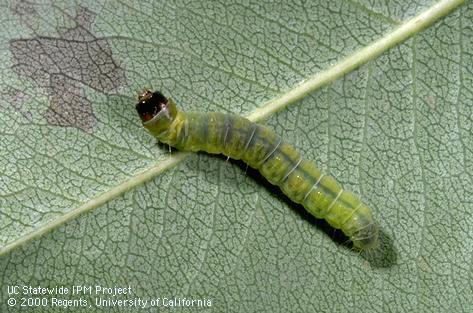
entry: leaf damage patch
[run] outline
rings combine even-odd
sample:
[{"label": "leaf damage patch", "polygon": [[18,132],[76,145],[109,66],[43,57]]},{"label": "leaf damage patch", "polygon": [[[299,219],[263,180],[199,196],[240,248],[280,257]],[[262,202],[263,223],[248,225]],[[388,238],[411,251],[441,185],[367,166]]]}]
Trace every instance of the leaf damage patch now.
[{"label": "leaf damage patch", "polygon": [[10,48],[13,58],[12,70],[19,75],[33,80],[35,84],[46,90],[50,97],[50,108],[43,114],[48,123],[52,125],[78,128],[88,133],[92,132],[97,119],[93,112],[91,101],[85,96],[84,85],[101,93],[108,93],[126,84],[125,70],[113,59],[112,51],[107,39],[96,37],[90,30],[95,18],[95,13],[84,7],[78,6],[76,12],[74,27],[62,29],[58,28],[58,37],[38,35],[31,38],[21,38],[10,41]]}]

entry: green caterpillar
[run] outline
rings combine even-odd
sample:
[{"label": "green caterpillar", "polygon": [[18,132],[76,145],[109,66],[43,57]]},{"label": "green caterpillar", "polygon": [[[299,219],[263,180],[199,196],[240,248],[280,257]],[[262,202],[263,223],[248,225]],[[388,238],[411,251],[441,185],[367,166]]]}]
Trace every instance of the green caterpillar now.
[{"label": "green caterpillar", "polygon": [[160,92],[145,90],[139,94],[136,108],[145,128],[160,141],[181,150],[194,151],[205,151],[209,153],[223,154],[234,159],[240,159],[253,168],[258,169],[263,176],[271,183],[280,187],[284,194],[288,196],[294,202],[302,204],[306,210],[316,217],[325,219],[332,227],[339,229],[352,240],[354,247],[363,250],[375,249],[378,245],[378,227],[369,208],[351,193],[343,190],[333,177],[322,174],[312,162],[303,159],[293,146],[282,141],[282,139],[267,127],[254,123],[243,117],[231,114],[215,113],[185,112],[178,110],[173,100],[165,98]]}]

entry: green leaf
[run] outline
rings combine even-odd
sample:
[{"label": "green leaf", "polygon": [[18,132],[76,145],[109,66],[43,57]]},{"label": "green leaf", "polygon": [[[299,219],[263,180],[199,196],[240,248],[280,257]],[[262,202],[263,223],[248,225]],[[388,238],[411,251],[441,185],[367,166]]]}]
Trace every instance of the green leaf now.
[{"label": "green leaf", "polygon": [[[404,2],[330,1],[220,3],[207,1],[154,3],[74,1],[57,3],[5,2],[0,13],[2,60],[0,115],[0,234],[1,312],[19,312],[21,295],[9,295],[7,286],[93,286],[93,294],[44,296],[50,301],[40,312],[62,311],[52,303],[52,298],[86,299],[92,308],[73,308],[83,312],[121,310],[96,306],[95,298],[130,299],[182,298],[211,300],[212,307],[178,307],[181,311],[222,312],[362,312],[392,311],[397,312],[472,311],[473,191],[473,71],[473,4],[457,0]],[[160,90],[186,110],[234,112],[267,124],[371,206],[382,230],[382,247],[372,255],[359,255],[344,244],[340,234],[306,213],[243,164],[215,156],[168,151],[144,131],[134,110],[135,94],[144,86]],[[95,295],[95,286],[131,286],[132,295]],[[7,298],[17,299],[17,306],[9,306]]]}]

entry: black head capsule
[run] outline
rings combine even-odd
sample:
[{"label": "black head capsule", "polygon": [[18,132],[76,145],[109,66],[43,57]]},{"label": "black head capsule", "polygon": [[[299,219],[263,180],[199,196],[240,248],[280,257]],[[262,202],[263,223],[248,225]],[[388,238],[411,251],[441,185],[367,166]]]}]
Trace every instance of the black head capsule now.
[{"label": "black head capsule", "polygon": [[153,92],[149,90],[144,90],[139,93],[138,98],[138,102],[135,107],[142,121],[143,122],[147,122],[153,118],[158,114],[164,109],[165,110],[168,104],[168,99],[164,95],[157,91]]},{"label": "black head capsule", "polygon": [[166,97],[158,91],[152,92],[148,90],[143,90],[138,96],[138,102],[136,105],[136,109],[141,119],[142,123],[145,128],[159,139],[162,139],[162,135],[165,134],[174,127],[173,124],[179,113],[175,104],[171,99]]}]

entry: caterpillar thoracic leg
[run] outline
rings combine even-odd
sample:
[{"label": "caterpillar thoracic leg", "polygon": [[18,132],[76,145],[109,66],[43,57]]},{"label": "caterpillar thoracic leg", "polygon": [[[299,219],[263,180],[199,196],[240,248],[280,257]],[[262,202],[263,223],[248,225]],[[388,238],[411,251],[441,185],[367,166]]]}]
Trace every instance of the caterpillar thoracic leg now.
[{"label": "caterpillar thoracic leg", "polygon": [[293,146],[285,142],[281,138],[268,128],[250,121],[243,117],[231,114],[215,113],[185,112],[178,110],[174,102],[158,92],[145,91],[141,92],[136,107],[145,128],[160,141],[181,150],[194,151],[223,154],[234,159],[240,159],[252,167],[258,169],[268,181],[280,187],[283,192],[294,202],[302,204],[306,210],[316,217],[325,219],[333,228],[341,229],[352,241],[355,247],[361,250],[368,250],[378,247],[378,227],[369,208],[351,193],[343,190],[333,177],[321,173],[317,168],[314,163],[303,159]]}]

